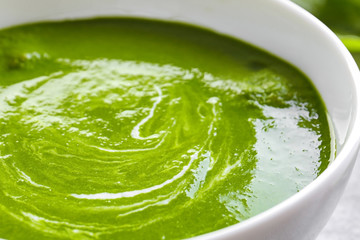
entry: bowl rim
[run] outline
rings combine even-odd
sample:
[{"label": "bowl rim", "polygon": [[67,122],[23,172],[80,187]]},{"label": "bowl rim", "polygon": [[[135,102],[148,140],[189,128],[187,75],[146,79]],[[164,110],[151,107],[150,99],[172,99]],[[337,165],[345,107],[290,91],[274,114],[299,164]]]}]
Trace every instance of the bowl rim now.
[{"label": "bowl rim", "polygon": [[[294,194],[272,207],[248,219],[230,226],[190,238],[194,240],[211,239],[216,239],[226,237],[233,233],[240,234],[271,221],[288,213],[290,209],[294,208],[306,198],[316,193],[321,188],[329,183],[338,173],[340,169],[344,169],[353,163],[350,155],[359,150],[360,140],[360,109],[360,71],[355,61],[348,50],[337,36],[323,23],[311,14],[296,4],[288,0],[267,0],[274,4],[280,6],[295,15],[301,17],[303,21],[318,28],[322,35],[326,36],[327,40],[343,59],[347,66],[349,72],[352,77],[354,88],[355,86],[353,103],[355,111],[351,113],[352,115],[352,120],[349,124],[352,131],[348,133],[341,150],[337,155],[332,163],[314,180],[298,192]],[[261,49],[266,50],[261,47]]]},{"label": "bowl rim", "polygon": [[345,169],[354,162],[350,156],[355,150],[355,154],[360,154],[359,150],[360,144],[360,116],[360,71],[356,63],[351,54],[334,32],[318,19],[310,13],[293,2],[286,0],[270,0],[275,4],[281,6],[296,15],[302,17],[302,20],[317,27],[321,33],[327,37],[328,41],[332,46],[342,57],[346,63],[355,87],[355,93],[353,101],[355,112],[352,112],[352,120],[349,124],[352,130],[348,133],[339,153],[335,157],[328,167],[316,178],[298,192],[294,194],[272,207],[252,217],[243,221],[227,227],[197,236],[190,238],[191,240],[216,239],[223,237],[230,236],[229,234],[236,232],[237,235],[257,227],[286,214],[291,209],[295,207],[306,198],[315,193],[323,186],[330,183],[334,176],[338,175],[339,169]]}]

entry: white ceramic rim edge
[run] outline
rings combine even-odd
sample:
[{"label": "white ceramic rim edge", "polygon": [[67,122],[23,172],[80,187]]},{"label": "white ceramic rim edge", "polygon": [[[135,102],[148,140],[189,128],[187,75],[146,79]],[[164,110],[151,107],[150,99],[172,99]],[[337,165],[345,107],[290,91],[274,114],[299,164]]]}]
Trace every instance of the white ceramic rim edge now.
[{"label": "white ceramic rim edge", "polygon": [[334,161],[322,174],[308,185],[297,193],[288,198],[269,209],[240,223],[195,237],[192,239],[206,239],[211,238],[213,239],[223,237],[233,232],[238,232],[247,231],[246,229],[263,224],[276,217],[285,214],[288,210],[292,208],[303,199],[315,192],[322,186],[327,184],[338,172],[339,168],[345,168],[349,166],[352,160],[349,156],[353,153],[354,149],[358,150],[360,142],[360,137],[358,136],[360,132],[360,73],[356,63],[349,52],[335,34],[322,23],[309,13],[288,0],[274,0],[272,1],[287,8],[295,14],[302,16],[304,20],[314,25],[329,39],[329,43],[337,50],[347,64],[350,74],[354,80],[353,82],[355,89],[354,101],[353,101],[355,112],[352,113],[350,125],[353,130],[347,135],[345,143]]},{"label": "white ceramic rim edge", "polygon": [[269,209],[242,222],[211,232],[191,238],[193,240],[198,240],[211,238],[216,239],[224,236],[232,232],[247,231],[248,228],[270,221],[270,219],[285,213],[304,198],[316,191],[322,185],[327,184],[333,176],[337,174],[339,168],[346,168],[351,162],[351,158],[349,157],[354,149],[359,150],[360,142],[360,89],[360,72],[356,63],[351,54],[334,32],[333,32],[323,23],[311,14],[294,3],[287,0],[276,0],[279,4],[283,4],[296,14],[303,16],[304,21],[306,21],[317,26],[322,33],[328,37],[329,41],[340,54],[349,67],[349,71],[354,81],[355,89],[356,87],[354,98],[356,99],[354,109],[352,120],[350,123],[352,130],[348,135],[340,152],[332,163],[313,181],[297,193],[293,195]]}]

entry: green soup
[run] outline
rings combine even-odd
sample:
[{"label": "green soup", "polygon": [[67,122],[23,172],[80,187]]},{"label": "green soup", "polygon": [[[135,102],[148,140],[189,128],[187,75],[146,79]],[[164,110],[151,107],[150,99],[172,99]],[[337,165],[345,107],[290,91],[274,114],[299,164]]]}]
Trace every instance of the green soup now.
[{"label": "green soup", "polygon": [[0,32],[0,238],[7,239],[183,239],[212,231],[237,223],[266,210],[297,192],[317,177],[329,164],[333,156],[331,133],[324,105],[310,81],[294,67],[262,51],[237,40],[204,29],[182,24],[136,19],[95,19],[89,20],[34,24],[6,29]]}]

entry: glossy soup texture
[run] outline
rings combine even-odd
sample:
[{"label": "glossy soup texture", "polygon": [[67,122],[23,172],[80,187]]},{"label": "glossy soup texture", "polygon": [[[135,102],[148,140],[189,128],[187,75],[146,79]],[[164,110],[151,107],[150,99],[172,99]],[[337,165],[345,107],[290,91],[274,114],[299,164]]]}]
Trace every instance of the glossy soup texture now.
[{"label": "glossy soup texture", "polygon": [[5,29],[0,32],[0,239],[182,239],[213,231],[237,223],[266,210],[297,192],[318,176],[329,164],[333,156],[331,133],[323,103],[310,81],[294,67],[260,50],[229,37],[189,25],[149,20],[112,18],[35,24]]}]

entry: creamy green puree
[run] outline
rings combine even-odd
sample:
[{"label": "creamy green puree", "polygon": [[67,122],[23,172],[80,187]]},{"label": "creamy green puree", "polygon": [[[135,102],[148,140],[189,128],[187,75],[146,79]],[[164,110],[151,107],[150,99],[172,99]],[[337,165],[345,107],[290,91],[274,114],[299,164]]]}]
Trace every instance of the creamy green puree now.
[{"label": "creamy green puree", "polygon": [[182,239],[213,231],[245,220],[277,204],[300,190],[318,176],[330,163],[333,152],[327,115],[321,99],[309,80],[294,67],[266,53],[239,41],[204,29],[182,24],[136,19],[96,19],[77,21],[41,23],[10,28],[0,31],[0,239]]}]

